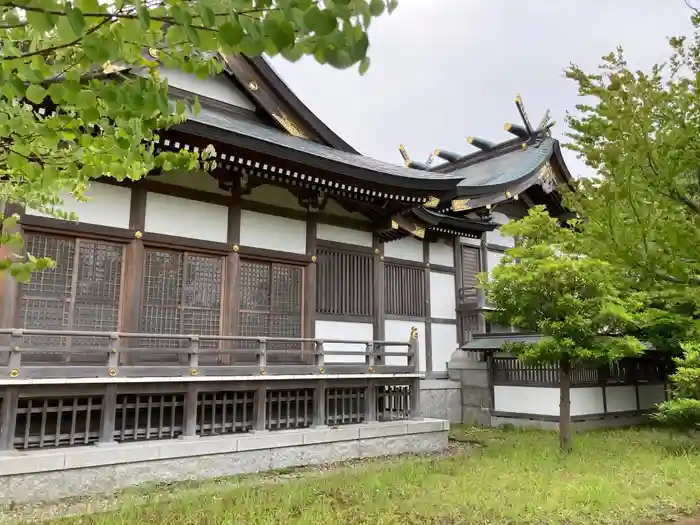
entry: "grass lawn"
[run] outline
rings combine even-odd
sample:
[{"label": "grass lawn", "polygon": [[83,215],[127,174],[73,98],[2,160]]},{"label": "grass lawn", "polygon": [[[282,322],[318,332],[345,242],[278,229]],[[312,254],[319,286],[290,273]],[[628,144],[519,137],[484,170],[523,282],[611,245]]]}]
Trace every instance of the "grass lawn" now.
[{"label": "grass lawn", "polygon": [[649,524],[700,512],[700,440],[652,429],[639,429],[588,433],[575,436],[575,451],[565,459],[558,454],[556,435],[548,432],[513,430],[455,429],[455,438],[478,441],[479,446],[458,445],[452,455],[439,457],[414,457],[363,462],[358,466],[287,476],[270,483],[270,475],[156,489],[144,495],[124,494],[118,509],[88,516],[55,520],[51,524],[207,525],[232,524],[386,525],[435,524],[445,525],[516,524]]}]

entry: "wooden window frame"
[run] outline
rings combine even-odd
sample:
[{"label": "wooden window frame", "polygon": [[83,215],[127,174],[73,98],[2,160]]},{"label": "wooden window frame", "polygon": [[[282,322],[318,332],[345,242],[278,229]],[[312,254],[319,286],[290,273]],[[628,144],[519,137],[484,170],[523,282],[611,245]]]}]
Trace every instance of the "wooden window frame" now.
[{"label": "wooden window frame", "polygon": [[[314,291],[316,298],[316,305],[315,314],[320,318],[326,318],[336,320],[345,320],[353,322],[372,322],[374,315],[374,308],[375,299],[373,291],[374,279],[374,255],[371,249],[336,243],[319,241],[317,247],[318,260],[317,265],[316,287]],[[340,281],[330,283],[333,290],[325,290],[322,273],[322,251],[335,255],[340,255],[344,254],[366,259],[365,264],[369,275],[363,275],[360,270],[356,276],[361,280],[364,276],[367,284],[367,296],[363,298],[361,296],[355,297],[356,304],[365,303],[366,310],[353,312],[350,304],[352,301],[347,297],[338,302],[337,312],[329,312],[327,308],[322,308],[323,303],[330,303],[320,295],[325,291],[330,294],[329,297],[335,295],[346,296],[350,293],[339,294]],[[347,267],[343,267],[344,271],[352,271]]]},{"label": "wooden window frame", "polygon": [[[184,326],[185,318],[183,311],[188,308],[185,304],[185,297],[186,289],[185,284],[187,277],[187,258],[191,256],[198,257],[207,257],[219,260],[221,264],[221,276],[219,310],[218,333],[212,335],[227,335],[228,318],[229,314],[226,310],[228,295],[227,291],[230,271],[228,257],[220,252],[202,250],[180,245],[167,245],[159,243],[144,243],[143,256],[142,260],[133,262],[142,266],[143,272],[140,281],[134,285],[140,289],[138,309],[140,313],[146,305],[144,296],[146,276],[147,251],[175,253],[182,256],[182,288],[178,304],[169,307],[176,307],[180,314],[178,334],[185,334]],[[137,332],[141,332],[141,325],[139,322]],[[155,305],[165,307],[167,305]]]},{"label": "wooden window frame", "polygon": [[[95,233],[87,232],[83,233],[76,229],[71,229],[67,231],[52,228],[34,227],[25,227],[23,232],[25,239],[32,236],[43,236],[51,238],[74,241],[70,296],[64,300],[69,303],[67,326],[60,330],[75,330],[75,310],[77,303],[77,291],[79,272],[80,253],[81,243],[86,242],[100,243],[120,248],[121,252],[120,256],[119,295],[116,302],[117,314],[116,331],[120,331],[123,323],[124,303],[126,299],[125,286],[125,280],[127,272],[127,260],[126,243],[123,238],[106,237]],[[24,318],[22,305],[23,299],[44,299],[43,297],[28,295],[26,285],[20,283],[16,299],[14,320],[18,327],[24,327]],[[65,337],[66,346],[70,346],[72,337]],[[23,250],[26,255],[29,242],[25,243]],[[32,254],[39,256],[45,256],[42,254]]]},{"label": "wooden window frame", "polygon": [[[270,265],[270,279],[271,277],[272,266],[276,264],[300,269],[301,273],[300,288],[300,337],[302,338],[306,337],[306,322],[308,313],[305,298],[304,291],[306,283],[307,265],[296,261],[291,261],[276,257],[252,256],[247,256],[243,255],[240,259],[240,263],[241,268],[245,263],[259,263]],[[269,322],[272,323],[272,303],[270,300],[270,310],[266,312],[242,309],[240,304],[241,290],[241,281],[242,271],[239,270],[238,280],[235,284],[235,297],[237,305],[235,314],[239,316],[238,328],[239,336],[241,331],[240,326],[240,316],[242,312],[247,313],[265,313],[270,316]],[[273,334],[268,337],[275,337]]]}]

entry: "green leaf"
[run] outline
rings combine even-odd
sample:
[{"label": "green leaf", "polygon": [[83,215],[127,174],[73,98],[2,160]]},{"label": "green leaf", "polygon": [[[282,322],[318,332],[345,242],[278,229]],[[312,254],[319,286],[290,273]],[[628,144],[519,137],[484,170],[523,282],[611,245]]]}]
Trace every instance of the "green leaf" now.
[{"label": "green leaf", "polygon": [[337,29],[337,19],[331,10],[320,10],[317,6],[313,6],[305,13],[304,20],[308,28],[320,36],[324,36],[328,35]]},{"label": "green leaf", "polygon": [[149,30],[151,23],[151,19],[149,10],[144,4],[140,3],[136,6],[138,19],[141,26],[144,30]]},{"label": "green leaf", "polygon": [[216,19],[215,14],[212,8],[203,3],[200,3],[200,15],[202,22],[205,27],[214,27],[216,23]]},{"label": "green leaf", "polygon": [[97,101],[96,95],[93,91],[89,90],[82,90],[78,95],[76,103],[77,106],[85,110],[95,108]]},{"label": "green leaf", "polygon": [[219,31],[222,42],[231,49],[236,48],[242,41],[245,36],[241,26],[239,24],[235,24],[231,22],[226,22],[220,26]]},{"label": "green leaf", "polygon": [[30,101],[36,104],[40,104],[45,98],[48,92],[41,85],[32,84],[27,88],[26,93],[26,98]]},{"label": "green leaf", "polygon": [[44,12],[40,12],[28,11],[26,14],[28,24],[38,32],[41,33],[47,33],[53,29],[56,21],[55,17]]},{"label": "green leaf", "polygon": [[359,67],[359,71],[360,75],[364,75],[368,70],[370,66],[370,58],[366,57],[361,60]]},{"label": "green leaf", "polygon": [[377,17],[383,14],[385,9],[385,4],[384,0],[371,0],[370,5],[370,11],[373,17]]},{"label": "green leaf", "polygon": [[72,3],[68,2],[66,5],[65,13],[73,32],[76,37],[80,37],[83,36],[85,28],[85,20],[81,10],[77,8],[72,6]]}]

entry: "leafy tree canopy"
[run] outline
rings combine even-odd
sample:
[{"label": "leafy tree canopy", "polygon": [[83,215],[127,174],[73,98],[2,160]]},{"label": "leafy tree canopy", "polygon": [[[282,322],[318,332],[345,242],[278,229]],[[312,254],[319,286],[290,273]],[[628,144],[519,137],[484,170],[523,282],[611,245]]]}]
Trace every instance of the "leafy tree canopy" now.
[{"label": "leafy tree canopy", "polygon": [[[155,152],[153,144],[159,131],[185,120],[188,109],[184,103],[170,104],[167,83],[159,76],[159,64],[205,77],[221,70],[217,55],[279,55],[293,61],[309,54],[322,64],[344,69],[358,63],[361,74],[369,67],[367,30],[373,18],[396,8],[397,0],[162,0],[0,0],[0,178],[0,200],[22,203],[60,217],[69,218],[56,209],[61,191],[70,192],[80,199],[89,181],[101,176],[137,180],[154,169],[209,169],[214,166],[211,148],[204,152]],[[15,277],[25,281],[32,269],[50,264],[47,260],[21,262],[8,257],[0,262],[0,270],[10,269]],[[0,242],[17,251],[20,240],[6,223]]]},{"label": "leafy tree canopy", "polygon": [[625,335],[634,325],[637,303],[631,302],[619,273],[609,263],[569,251],[574,244],[578,233],[560,227],[556,219],[550,217],[542,205],[531,209],[527,217],[503,226],[501,231],[518,239],[517,246],[508,250],[498,266],[492,272],[489,278],[482,275],[482,282],[486,288],[488,301],[494,309],[491,320],[502,325],[513,325],[525,332],[541,334],[547,336],[537,343],[515,346],[510,349],[526,361],[557,363],[564,359],[571,361],[606,361],[643,352],[643,346],[635,337]]},{"label": "leafy tree canopy", "polygon": [[572,142],[567,146],[576,151],[600,177],[580,181],[576,192],[569,194],[565,202],[582,217],[582,251],[635,272],[643,285],[692,287],[697,295],[700,285],[700,106],[700,14],[692,15],[696,33],[690,38],[670,38],[670,58],[666,63],[654,65],[648,72],[630,70],[621,48],[608,55],[597,72],[589,73],[572,64],[567,75],[574,80],[585,102],[577,106],[578,112],[568,118]]}]

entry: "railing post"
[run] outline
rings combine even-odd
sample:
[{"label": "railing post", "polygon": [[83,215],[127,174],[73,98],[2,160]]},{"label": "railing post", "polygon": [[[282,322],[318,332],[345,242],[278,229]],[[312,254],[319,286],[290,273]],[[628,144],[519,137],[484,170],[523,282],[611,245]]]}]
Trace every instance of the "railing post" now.
[{"label": "railing post", "polygon": [[262,337],[258,339],[259,343],[259,348],[257,356],[258,361],[258,365],[260,369],[260,374],[264,376],[267,372],[267,338]]},{"label": "railing post", "polygon": [[[117,406],[117,384],[107,384],[103,395],[98,445],[114,444],[114,438],[115,422]],[[110,359],[116,354],[110,353]]]},{"label": "railing post", "polygon": [[19,395],[19,389],[15,386],[6,387],[0,408],[0,454],[6,453],[14,450],[14,444],[15,428],[17,415]]},{"label": "railing post", "polygon": [[314,410],[313,419],[313,428],[319,428],[327,425],[326,402],[326,380],[319,380],[314,390],[313,401]]},{"label": "railing post", "polygon": [[8,366],[10,370],[10,377],[16,377],[20,374],[21,360],[21,347],[20,347],[23,337],[23,330],[13,330],[11,336]]},{"label": "railing post", "polygon": [[369,373],[373,373],[376,361],[375,350],[374,352],[375,344],[372,342],[366,343],[365,358],[365,362],[368,369]]},{"label": "railing post", "polygon": [[323,373],[325,365],[324,345],[323,341],[315,341],[315,350],[314,363],[319,373]]},{"label": "railing post", "polygon": [[197,375],[198,371],[198,359],[199,343],[199,339],[198,335],[192,335],[189,339],[190,346],[189,349],[190,351],[188,355],[188,363],[190,370],[190,374],[193,376]]},{"label": "railing post", "polygon": [[[419,374],[420,372],[420,357],[419,350],[418,331],[416,327],[412,327],[409,342],[409,364],[413,366],[414,373]],[[410,402],[410,411],[412,420],[420,418],[420,377],[416,377],[411,381]]]},{"label": "railing post", "polygon": [[113,377],[117,375],[120,361],[119,351],[120,347],[120,341],[118,333],[110,333],[109,337],[110,341],[110,352],[108,356],[108,364],[107,362],[109,376]]}]

